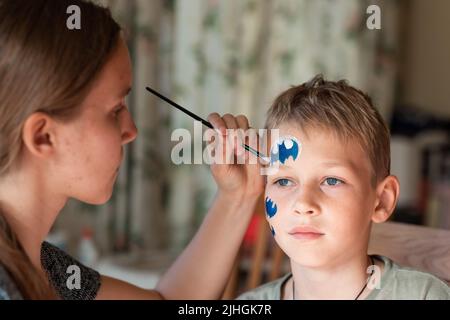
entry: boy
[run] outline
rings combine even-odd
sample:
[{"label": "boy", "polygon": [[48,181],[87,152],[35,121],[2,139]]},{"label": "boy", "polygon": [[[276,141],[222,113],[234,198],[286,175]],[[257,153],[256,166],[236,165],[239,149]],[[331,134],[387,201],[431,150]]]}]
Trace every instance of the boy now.
[{"label": "boy", "polygon": [[379,223],[386,221],[394,210],[399,194],[399,183],[395,176],[390,175],[390,150],[389,133],[386,125],[368,96],[343,81],[336,82],[326,81],[319,75],[310,81],[289,89],[280,95],[269,110],[266,125],[267,129],[279,129],[280,140],[271,146],[271,165],[278,164],[278,170],[267,176],[266,193],[266,217],[276,241],[290,259],[292,273],[242,295],[237,299],[450,299],[449,287],[433,275],[399,266],[385,256],[367,256],[368,243],[372,222]]}]

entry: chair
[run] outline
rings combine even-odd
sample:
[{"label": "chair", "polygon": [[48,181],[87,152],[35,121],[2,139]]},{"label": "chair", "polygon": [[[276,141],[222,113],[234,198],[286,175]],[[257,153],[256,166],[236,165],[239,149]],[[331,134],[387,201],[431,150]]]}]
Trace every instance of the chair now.
[{"label": "chair", "polygon": [[[394,222],[387,222],[380,224],[373,224],[368,250],[369,254],[379,254],[389,257],[398,264],[431,273],[446,281],[450,284],[450,230],[436,229],[420,226]],[[266,222],[261,217],[255,243],[250,253],[242,249],[235,262],[229,281],[222,298],[227,299],[233,299],[242,292],[255,288],[263,283],[277,279],[289,270],[289,265],[287,257],[272,238]],[[257,208],[257,212],[262,212],[261,208]]]},{"label": "chair", "polygon": [[394,222],[387,222],[380,224],[373,224],[369,247],[369,253],[385,255],[400,265],[410,267],[433,274],[450,284],[450,230],[438,229],[427,227]]}]

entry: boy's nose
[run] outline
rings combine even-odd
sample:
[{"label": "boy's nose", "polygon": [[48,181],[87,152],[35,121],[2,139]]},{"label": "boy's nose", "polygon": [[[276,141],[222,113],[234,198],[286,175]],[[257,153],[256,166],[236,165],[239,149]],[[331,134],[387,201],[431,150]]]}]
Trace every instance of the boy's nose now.
[{"label": "boy's nose", "polygon": [[319,213],[319,208],[316,202],[315,201],[315,197],[312,191],[310,191],[305,188],[302,189],[297,196],[295,204],[295,208],[294,208],[296,213],[301,214],[315,215]]}]

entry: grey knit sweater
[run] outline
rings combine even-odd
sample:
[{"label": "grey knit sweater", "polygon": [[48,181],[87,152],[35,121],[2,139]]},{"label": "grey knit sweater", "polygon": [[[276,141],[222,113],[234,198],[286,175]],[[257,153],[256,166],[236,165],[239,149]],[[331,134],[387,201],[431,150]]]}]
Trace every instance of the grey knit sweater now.
[{"label": "grey knit sweater", "polygon": [[[48,276],[49,281],[60,298],[64,300],[90,300],[95,299],[101,284],[100,281],[100,274],[96,271],[85,266],[71,257],[63,251],[47,242],[44,242],[41,247],[41,263]],[[0,300],[18,300],[23,298],[14,282],[6,270],[0,264]],[[79,275],[79,279],[75,278]]]}]

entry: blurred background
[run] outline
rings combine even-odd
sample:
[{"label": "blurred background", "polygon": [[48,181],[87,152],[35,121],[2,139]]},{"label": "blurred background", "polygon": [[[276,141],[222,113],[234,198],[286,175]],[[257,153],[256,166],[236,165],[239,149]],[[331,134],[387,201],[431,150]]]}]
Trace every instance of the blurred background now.
[{"label": "blurred background", "polygon": [[[102,272],[131,282],[143,287],[153,287],[160,274],[189,241],[205,215],[215,193],[215,185],[206,165],[174,165],[171,161],[171,134],[174,128],[193,129],[193,120],[145,92],[145,86],[152,87],[205,118],[210,112],[245,114],[255,128],[263,126],[265,114],[275,96],[290,86],[300,84],[321,72],[329,80],[348,79],[351,84],[369,93],[390,127],[392,135],[392,173],[398,175],[401,185],[400,201],[393,220],[450,230],[450,38],[450,0],[388,0],[384,1],[338,0],[107,0],[100,2],[110,8],[125,30],[134,68],[134,85],[128,103],[139,130],[137,141],[127,147],[126,156],[111,200],[103,206],[91,206],[71,200],[56,222],[49,239],[86,263],[94,266]],[[381,9],[381,30],[369,30],[365,24],[369,16],[365,11],[370,4],[377,4]],[[246,241],[251,241],[253,232],[250,228]]]}]

